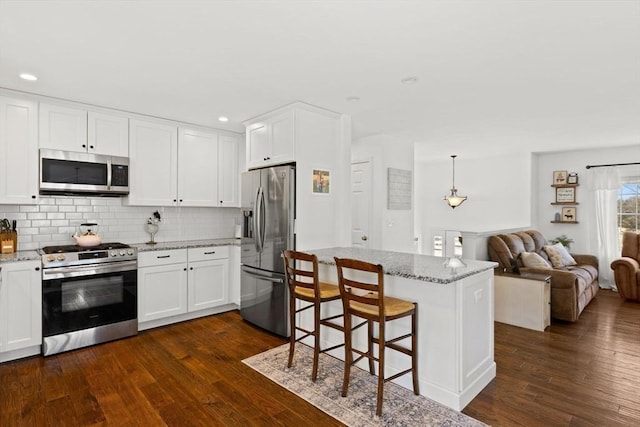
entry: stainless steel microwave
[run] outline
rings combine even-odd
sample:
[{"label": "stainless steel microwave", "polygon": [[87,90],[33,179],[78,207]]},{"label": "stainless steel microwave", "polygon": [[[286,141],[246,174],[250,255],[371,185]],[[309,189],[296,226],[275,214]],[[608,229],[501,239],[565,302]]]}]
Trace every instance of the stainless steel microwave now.
[{"label": "stainless steel microwave", "polygon": [[46,149],[40,149],[40,181],[39,190],[40,194],[64,194],[75,195],[79,194],[113,196],[125,195],[129,193],[129,159],[124,157],[108,156],[85,153]]}]

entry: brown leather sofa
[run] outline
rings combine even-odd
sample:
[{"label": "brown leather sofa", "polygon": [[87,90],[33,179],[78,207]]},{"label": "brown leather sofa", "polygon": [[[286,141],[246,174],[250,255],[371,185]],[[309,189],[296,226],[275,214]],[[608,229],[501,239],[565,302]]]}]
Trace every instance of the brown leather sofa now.
[{"label": "brown leather sofa", "polygon": [[491,260],[500,263],[495,273],[507,272],[514,273],[516,268],[521,272],[546,274],[551,276],[551,316],[556,319],[575,322],[583,310],[599,291],[598,274],[598,261],[595,256],[571,254],[577,263],[576,265],[550,269],[524,267],[519,255],[523,252],[535,252],[547,261],[550,260],[543,247],[549,244],[541,233],[535,230],[528,230],[521,232],[490,236],[488,242],[488,250]]},{"label": "brown leather sofa", "polygon": [[640,302],[640,234],[633,232],[624,232],[622,242],[622,257],[612,262],[611,267],[614,272],[615,282],[620,296],[626,299]]}]

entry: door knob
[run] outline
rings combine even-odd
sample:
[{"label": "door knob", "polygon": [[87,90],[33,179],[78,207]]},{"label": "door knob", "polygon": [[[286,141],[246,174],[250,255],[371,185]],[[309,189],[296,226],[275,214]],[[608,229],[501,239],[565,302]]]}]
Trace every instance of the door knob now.
[{"label": "door knob", "polygon": [[368,240],[368,237],[365,235],[364,235],[360,238],[364,241]]}]

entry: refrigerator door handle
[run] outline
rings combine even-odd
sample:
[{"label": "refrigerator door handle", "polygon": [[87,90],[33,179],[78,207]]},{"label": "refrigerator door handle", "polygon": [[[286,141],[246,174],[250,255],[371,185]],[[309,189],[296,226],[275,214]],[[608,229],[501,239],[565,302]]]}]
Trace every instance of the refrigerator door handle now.
[{"label": "refrigerator door handle", "polygon": [[261,214],[260,203],[261,197],[262,187],[258,187],[256,194],[255,205],[254,204],[255,214],[253,217],[254,224],[255,242],[256,251],[259,253],[262,251],[260,239],[260,225],[261,221],[260,218]]},{"label": "refrigerator door handle", "polygon": [[260,195],[259,193],[260,199],[260,229],[259,234],[261,251],[264,250],[264,247],[266,235],[266,205],[265,200],[264,191],[262,187],[260,187]]},{"label": "refrigerator door handle", "polygon": [[284,279],[280,278],[274,278],[258,274],[253,273],[246,270],[242,271],[249,276],[262,280],[268,281],[273,283],[282,284],[285,282]]}]

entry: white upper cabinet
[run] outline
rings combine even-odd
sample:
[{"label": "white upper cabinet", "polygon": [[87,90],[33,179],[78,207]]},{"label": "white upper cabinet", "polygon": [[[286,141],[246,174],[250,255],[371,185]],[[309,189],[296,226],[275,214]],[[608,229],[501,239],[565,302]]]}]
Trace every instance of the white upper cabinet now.
[{"label": "white upper cabinet", "polygon": [[131,119],[130,124],[129,147],[130,175],[130,191],[127,204],[145,206],[171,206],[177,204],[177,148],[178,136],[177,127],[156,123]]},{"label": "white upper cabinet", "polygon": [[218,137],[217,133],[184,128],[180,128],[178,142],[178,200],[180,205],[187,206],[213,207],[218,206]]},{"label": "white upper cabinet", "polygon": [[291,110],[248,124],[247,127],[247,132],[246,136],[247,140],[247,167],[250,169],[291,162],[294,161],[294,143],[295,139],[294,116],[294,112]]},{"label": "white upper cabinet", "polygon": [[44,103],[40,103],[39,127],[39,144],[40,148],[44,148],[57,149],[71,151],[87,151],[87,111],[63,106]]},{"label": "white upper cabinet", "polygon": [[40,148],[45,148],[126,157],[128,153],[128,120],[125,116],[83,110],[54,104],[40,103],[40,119],[39,144]]},{"label": "white upper cabinet", "polygon": [[[238,157],[237,138],[230,136],[219,136],[216,132],[198,128],[176,127],[163,124],[134,120],[130,120],[130,192],[127,203],[131,205],[150,206],[182,206],[203,207],[238,206]],[[219,190],[222,195],[219,199]]]},{"label": "white upper cabinet", "polygon": [[129,125],[127,117],[89,111],[88,114],[88,135],[87,144],[88,152],[92,153],[124,157],[128,157],[129,140],[128,127]]},{"label": "white upper cabinet", "polygon": [[35,203],[37,199],[38,189],[38,124],[37,120],[38,110],[36,102],[8,97],[0,96],[0,203],[9,204],[26,204]]},{"label": "white upper cabinet", "polygon": [[220,135],[218,142],[218,190],[219,206],[224,207],[240,207],[239,196],[239,183],[240,179],[239,170],[239,147],[240,141],[239,137],[226,135]]}]

